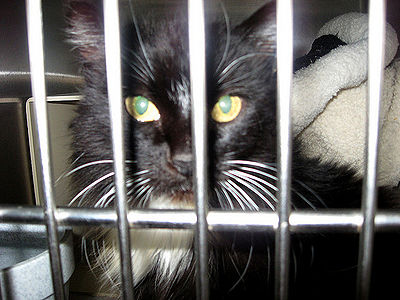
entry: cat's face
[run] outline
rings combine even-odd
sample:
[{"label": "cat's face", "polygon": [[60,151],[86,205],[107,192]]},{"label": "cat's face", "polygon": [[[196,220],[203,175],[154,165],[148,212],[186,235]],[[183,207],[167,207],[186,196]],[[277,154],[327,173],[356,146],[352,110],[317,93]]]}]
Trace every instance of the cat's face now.
[{"label": "cat's face", "polygon": [[[207,90],[209,167],[212,196],[210,205],[214,207],[252,209],[274,207],[275,181],[275,121],[274,32],[275,32],[274,7],[271,3],[236,28],[214,25],[207,26]],[[139,22],[139,31],[131,24],[123,36],[123,91],[124,95],[128,198],[132,206],[150,206],[154,199],[165,198],[171,208],[193,206],[192,173],[191,97],[190,91],[187,21],[183,13],[176,16],[156,21],[146,18]],[[85,97],[78,109],[79,115],[73,123],[75,157],[78,166],[97,161],[85,169],[85,175],[79,172],[75,173],[76,180],[84,187],[98,180],[92,189],[74,202],[83,205],[105,206],[112,202],[112,175],[112,164],[105,161],[112,158],[105,76],[102,35],[93,27],[90,31],[99,41],[97,48],[76,35],[72,38],[80,50],[83,61],[87,85],[84,91]],[[258,204],[248,199],[256,194],[262,197]],[[79,18],[76,19],[75,27],[79,27]],[[91,14],[90,20],[97,19]]]}]

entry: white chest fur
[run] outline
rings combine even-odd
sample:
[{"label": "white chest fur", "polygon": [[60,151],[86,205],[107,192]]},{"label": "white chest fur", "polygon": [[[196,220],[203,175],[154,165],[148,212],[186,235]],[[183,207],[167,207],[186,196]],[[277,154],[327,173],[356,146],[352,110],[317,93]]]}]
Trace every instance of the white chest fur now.
[{"label": "white chest fur", "polygon": [[[189,268],[193,257],[193,251],[192,247],[193,241],[193,230],[149,229],[136,229],[131,231],[132,264],[134,280],[135,284],[139,283],[150,271],[155,271],[157,282],[165,284],[178,278],[183,272]],[[105,247],[101,250],[97,259],[98,265],[104,266],[105,278],[111,280],[114,284],[119,282],[119,271],[120,267],[118,251],[117,234],[115,231],[110,231],[105,238]],[[193,208],[191,204],[174,201],[166,197],[160,197],[150,201],[149,208],[158,209],[189,209]]]}]

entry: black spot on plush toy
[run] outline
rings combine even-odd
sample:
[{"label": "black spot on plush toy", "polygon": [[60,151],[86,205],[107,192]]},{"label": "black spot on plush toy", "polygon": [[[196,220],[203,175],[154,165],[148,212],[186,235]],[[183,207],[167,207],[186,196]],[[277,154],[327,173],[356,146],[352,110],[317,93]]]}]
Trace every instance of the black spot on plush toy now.
[{"label": "black spot on plush toy", "polygon": [[308,67],[309,65],[313,63],[318,59],[329,53],[332,50],[342,45],[346,45],[347,44],[334,35],[328,34],[329,35],[324,35],[316,39],[313,43],[310,51],[304,56],[297,58],[294,63],[294,71],[298,71],[300,69]]}]

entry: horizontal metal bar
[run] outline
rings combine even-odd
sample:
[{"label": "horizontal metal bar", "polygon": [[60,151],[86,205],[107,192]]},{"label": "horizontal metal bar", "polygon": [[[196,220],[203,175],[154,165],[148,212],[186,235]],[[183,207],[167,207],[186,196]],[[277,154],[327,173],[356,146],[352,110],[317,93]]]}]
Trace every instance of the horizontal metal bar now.
[{"label": "horizontal metal bar", "polygon": [[[290,214],[289,221],[291,232],[297,233],[326,232],[344,232],[359,233],[363,222],[363,216],[361,210],[325,210],[323,211],[295,211]],[[270,211],[263,212],[227,211],[209,211],[207,217],[208,229],[212,231],[238,230],[243,231],[275,231],[278,223],[277,213]],[[191,229],[195,226],[197,219],[195,212],[190,210],[172,210],[137,209],[128,211],[128,221],[130,228],[168,228]],[[116,212],[112,209],[78,208],[57,208],[55,215],[58,224],[64,226],[94,226],[115,227],[117,219]],[[44,224],[44,211],[39,207],[3,206],[0,209],[0,223],[21,223]],[[379,210],[375,217],[375,228],[377,232],[398,231],[400,227],[400,210]]]}]

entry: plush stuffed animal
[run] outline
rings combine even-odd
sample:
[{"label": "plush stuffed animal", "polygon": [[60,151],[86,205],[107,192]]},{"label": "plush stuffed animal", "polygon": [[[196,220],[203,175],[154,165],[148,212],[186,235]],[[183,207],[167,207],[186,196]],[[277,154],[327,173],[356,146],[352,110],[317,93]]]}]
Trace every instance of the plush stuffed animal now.
[{"label": "plush stuffed animal", "polygon": [[[364,171],[364,160],[366,144],[367,76],[368,32],[368,15],[357,13],[349,13],[335,18],[324,25],[319,32],[310,53],[294,63],[300,68],[294,75],[293,82],[293,108],[292,113],[294,134],[306,145],[303,150],[308,156],[339,164],[349,164],[355,168],[361,177]],[[386,29],[385,69],[384,74],[384,90],[382,98],[380,116],[380,136],[378,168],[378,185],[398,186],[400,178],[400,60],[393,60],[396,54],[398,46],[397,33],[388,23]]]}]

